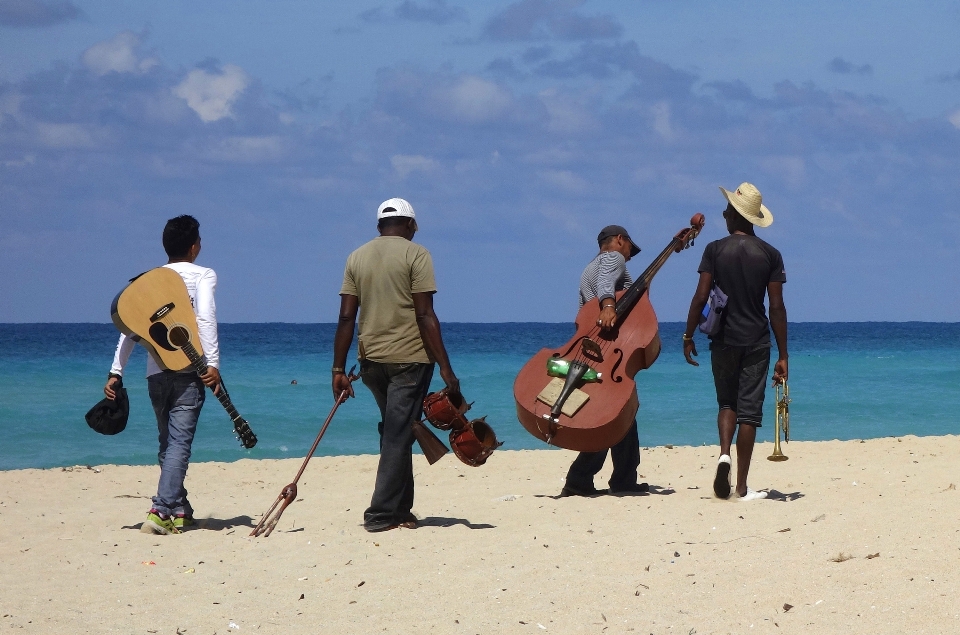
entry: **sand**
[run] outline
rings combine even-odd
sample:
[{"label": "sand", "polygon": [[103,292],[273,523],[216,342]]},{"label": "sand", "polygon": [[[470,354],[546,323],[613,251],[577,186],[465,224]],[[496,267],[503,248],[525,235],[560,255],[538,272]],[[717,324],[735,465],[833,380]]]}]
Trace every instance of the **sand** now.
[{"label": "sand", "polygon": [[[299,468],[299,459],[193,464],[186,482],[203,527],[177,536],[152,536],[138,532],[156,484],[158,467],[105,466],[0,472],[0,633],[149,633],[203,635],[234,633],[671,633],[950,633],[960,631],[960,436],[838,442],[793,442],[783,447],[789,462],[769,463],[771,444],[757,444],[750,485],[772,490],[769,500],[743,503],[713,499],[711,487],[716,449],[711,447],[645,448],[640,471],[653,488],[652,495],[557,499],[572,451],[498,451],[483,468],[469,468],[449,455],[432,467],[416,456],[418,528],[368,534],[359,525],[372,490],[377,456],[315,458],[298,486],[301,499],[288,509],[270,538],[248,538],[249,530]],[[597,483],[601,487],[610,471],[609,462]]]}]

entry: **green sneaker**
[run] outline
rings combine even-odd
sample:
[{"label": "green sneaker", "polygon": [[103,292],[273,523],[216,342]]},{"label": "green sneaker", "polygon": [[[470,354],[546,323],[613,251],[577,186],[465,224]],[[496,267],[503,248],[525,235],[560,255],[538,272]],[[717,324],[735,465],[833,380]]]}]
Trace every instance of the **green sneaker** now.
[{"label": "green sneaker", "polygon": [[171,516],[165,519],[154,511],[150,511],[140,529],[141,533],[164,535],[181,533],[180,529],[175,526],[174,520]]},{"label": "green sneaker", "polygon": [[191,529],[197,526],[196,520],[191,515],[177,515],[172,517],[173,525],[176,528],[182,531],[186,529]]}]

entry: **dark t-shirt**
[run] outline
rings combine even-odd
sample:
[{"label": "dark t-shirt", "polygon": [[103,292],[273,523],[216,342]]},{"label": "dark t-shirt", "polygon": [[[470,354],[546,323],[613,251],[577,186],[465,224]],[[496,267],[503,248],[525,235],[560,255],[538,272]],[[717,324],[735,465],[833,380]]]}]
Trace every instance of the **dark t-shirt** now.
[{"label": "dark t-shirt", "polygon": [[715,341],[735,346],[770,345],[769,324],[765,310],[764,301],[767,285],[771,282],[786,282],[783,260],[779,251],[756,236],[733,234],[725,238],[709,243],[704,250],[698,271],[710,273],[715,283],[728,297],[723,326],[719,334],[711,338]]}]

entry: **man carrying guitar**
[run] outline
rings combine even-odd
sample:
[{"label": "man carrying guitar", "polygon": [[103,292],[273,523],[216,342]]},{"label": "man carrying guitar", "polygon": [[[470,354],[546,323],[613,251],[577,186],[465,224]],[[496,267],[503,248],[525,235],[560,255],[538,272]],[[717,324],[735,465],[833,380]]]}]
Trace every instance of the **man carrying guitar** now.
[{"label": "man carrying guitar", "polygon": [[[622,226],[611,225],[604,228],[598,236],[600,252],[583,271],[580,282],[580,306],[593,301],[599,302],[601,310],[597,325],[605,329],[613,328],[617,322],[615,293],[631,286],[633,282],[625,264],[640,251]],[[614,494],[649,492],[648,483],[637,483],[637,468],[640,462],[640,454],[637,424],[635,419],[625,437],[610,449],[613,463],[613,472],[609,481],[610,492]],[[588,496],[602,493],[594,487],[594,477],[602,468],[607,456],[607,449],[596,452],[581,452],[570,467],[560,496]]]},{"label": "man carrying guitar", "polygon": [[451,367],[442,339],[439,321],[433,309],[433,295],[436,291],[432,260],[428,250],[412,241],[418,228],[413,207],[405,199],[393,198],[381,203],[377,215],[379,236],[356,249],[347,259],[341,291],[341,304],[334,344],[332,386],[335,399],[344,391],[353,396],[351,382],[345,374],[346,359],[351,343],[359,311],[358,344],[362,381],[372,393],[381,412],[380,435],[380,456],[374,491],[370,505],[364,513],[364,528],[371,532],[416,526],[417,519],[411,512],[414,500],[414,480],[412,462],[412,446],[415,438],[412,423],[420,418],[436,363],[450,393],[459,395],[459,382]]},{"label": "man carrying guitar", "polygon": [[[179,372],[162,370],[152,356],[148,356],[147,369],[148,390],[158,424],[160,477],[156,496],[141,529],[142,533],[175,534],[195,524],[184,483],[199,415],[205,399],[204,384],[218,393],[220,384],[218,334],[214,294],[217,280],[214,270],[193,264],[202,249],[198,221],[191,216],[183,215],[167,221],[161,241],[169,259],[166,267],[176,271],[184,280],[197,320],[200,341],[206,358],[207,370],[201,377],[192,369]],[[134,339],[121,334],[104,392],[108,398],[115,399],[114,386],[119,382],[135,344]]]}]

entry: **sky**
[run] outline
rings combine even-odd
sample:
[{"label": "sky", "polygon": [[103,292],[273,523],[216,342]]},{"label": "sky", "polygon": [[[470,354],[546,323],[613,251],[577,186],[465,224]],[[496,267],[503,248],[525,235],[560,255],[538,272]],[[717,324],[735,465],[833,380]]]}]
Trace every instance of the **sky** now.
[{"label": "sky", "polygon": [[385,198],[404,197],[415,207],[420,228],[415,240],[431,250],[439,284],[435,304],[442,322],[571,321],[576,312],[579,274],[597,251],[596,235],[605,224],[623,224],[643,250],[628,266],[636,276],[699,211],[708,216],[704,232],[691,249],[671,256],[652,283],[651,299],[661,321],[684,320],[704,245],[724,236],[722,187],[755,183],[776,220],[757,234],[782,252],[787,272],[785,299],[790,321],[960,321],[960,11],[958,2],[634,1],[523,0],[473,3],[438,0],[324,2],[0,0],[0,322],[108,322],[110,302],[132,276],[166,261],[159,238],[166,218],[185,213],[199,218],[204,245],[198,263],[218,270],[217,313],[223,322],[328,322],[336,319],[344,261],[352,250],[376,236],[376,208]]}]

